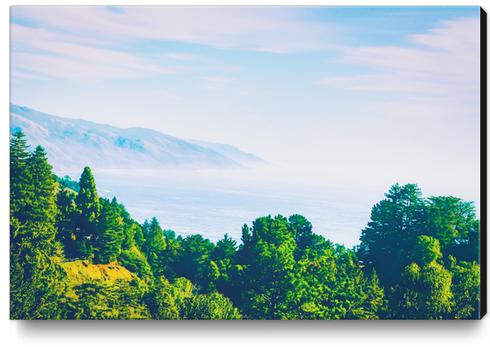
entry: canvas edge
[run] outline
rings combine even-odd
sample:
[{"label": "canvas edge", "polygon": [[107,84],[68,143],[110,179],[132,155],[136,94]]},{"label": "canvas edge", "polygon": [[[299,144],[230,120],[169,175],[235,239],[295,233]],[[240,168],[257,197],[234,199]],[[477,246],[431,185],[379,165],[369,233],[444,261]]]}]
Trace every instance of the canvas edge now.
[{"label": "canvas edge", "polygon": [[480,186],[481,194],[480,198],[481,224],[480,251],[481,276],[480,281],[480,313],[479,318],[481,319],[487,314],[487,12],[480,6],[480,144],[481,148],[480,153],[480,169],[481,179]]}]

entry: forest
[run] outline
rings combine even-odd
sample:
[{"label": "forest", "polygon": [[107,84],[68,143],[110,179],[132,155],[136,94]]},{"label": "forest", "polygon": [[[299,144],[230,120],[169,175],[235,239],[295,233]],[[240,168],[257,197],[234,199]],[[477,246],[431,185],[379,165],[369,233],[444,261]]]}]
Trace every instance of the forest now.
[{"label": "forest", "polygon": [[360,245],[350,248],[336,244],[313,232],[313,225],[302,215],[260,217],[242,228],[241,240],[237,241],[225,234],[216,244],[198,234],[183,237],[168,229],[164,229],[156,218],[140,223],[133,219],[120,201],[99,196],[91,169],[85,167],[78,182],[55,176],[42,146],[31,150],[23,132],[16,132],[10,138],[10,317],[15,320],[76,319],[234,320],[245,319],[327,320],[334,319],[478,319],[480,303],[480,223],[476,215],[474,204],[452,196],[424,197],[416,184],[393,185],[382,200],[372,207],[370,221],[360,233]]}]

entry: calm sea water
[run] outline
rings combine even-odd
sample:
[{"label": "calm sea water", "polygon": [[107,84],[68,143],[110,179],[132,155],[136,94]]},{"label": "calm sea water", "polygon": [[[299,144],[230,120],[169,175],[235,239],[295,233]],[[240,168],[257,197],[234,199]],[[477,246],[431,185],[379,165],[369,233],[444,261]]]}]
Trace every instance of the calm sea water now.
[{"label": "calm sea water", "polygon": [[[361,167],[353,179],[348,175],[337,174],[332,176],[309,168],[283,168],[270,166],[262,168],[233,170],[147,171],[143,168],[123,171],[102,171],[93,168],[99,194],[108,198],[117,197],[118,201],[124,204],[133,217],[140,222],[156,216],[163,228],[170,229],[181,235],[199,233],[213,241],[218,241],[226,232],[239,242],[242,226],[246,224],[251,225],[252,221],[260,216],[301,214],[310,220],[316,233],[324,236],[332,241],[350,247],[358,244],[361,231],[369,221],[372,206],[384,198],[384,194],[392,184],[398,181],[402,184],[416,181],[426,197],[436,195],[453,195],[476,203],[476,211],[479,216],[479,186],[477,181],[466,184],[462,180],[437,184],[422,177],[414,178],[406,182],[395,177],[374,185],[374,181],[381,181],[364,174]],[[68,174],[78,181],[81,172],[57,172],[61,175]]]},{"label": "calm sea water", "polygon": [[216,242],[226,233],[238,241],[241,236],[241,229],[244,224],[250,224],[256,217],[280,214],[286,216],[297,213],[303,215],[310,220],[316,233],[323,235],[334,242],[352,246],[358,243],[360,232],[369,220],[371,206],[374,201],[351,194],[346,190],[334,189],[326,187],[320,188],[314,184],[293,182],[279,177],[266,178],[250,173],[222,172],[218,174],[204,171],[188,173],[176,172],[161,172],[142,175],[131,173],[100,172],[95,174],[99,194],[106,197],[116,196],[119,202],[123,203],[134,218],[141,222],[154,216],[158,218],[163,228],[174,230],[178,234],[184,235],[199,233]]}]

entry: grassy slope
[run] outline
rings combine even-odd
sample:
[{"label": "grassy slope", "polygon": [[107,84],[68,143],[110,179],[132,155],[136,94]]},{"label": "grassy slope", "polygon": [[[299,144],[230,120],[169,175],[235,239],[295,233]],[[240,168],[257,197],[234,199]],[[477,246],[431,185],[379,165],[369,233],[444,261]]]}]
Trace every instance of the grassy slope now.
[{"label": "grassy slope", "polygon": [[102,264],[92,264],[87,260],[76,260],[78,261],[66,262],[60,264],[68,276],[69,283],[73,285],[78,285],[86,282],[95,281],[108,285],[112,284],[117,280],[125,280],[130,281],[138,276],[136,276],[124,267],[116,263]]},{"label": "grassy slope", "polygon": [[116,263],[102,264],[93,264],[86,260],[75,260],[77,261],[65,262],[61,262],[60,265],[66,273],[68,278],[69,290],[67,295],[76,298],[73,288],[78,285],[89,282],[96,282],[100,284],[111,286],[118,280],[129,281],[135,279],[140,280],[137,276],[124,267]]}]

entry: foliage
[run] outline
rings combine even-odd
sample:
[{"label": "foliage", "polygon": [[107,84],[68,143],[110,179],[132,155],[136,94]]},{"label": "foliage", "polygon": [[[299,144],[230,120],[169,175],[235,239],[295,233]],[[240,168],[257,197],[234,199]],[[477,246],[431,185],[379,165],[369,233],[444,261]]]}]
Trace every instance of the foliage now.
[{"label": "foliage", "polygon": [[180,319],[229,320],[242,318],[239,311],[235,308],[230,300],[222,295],[216,292],[208,294],[197,294],[196,289],[190,281],[184,278],[177,278],[173,284],[164,277],[160,277],[156,281],[148,297],[148,305],[155,319],[171,320]]},{"label": "foliage", "polygon": [[181,312],[184,306],[184,302],[187,298],[192,297],[194,288],[191,282],[184,278],[179,278],[172,284],[164,277],[158,277],[156,280],[148,296],[148,306],[152,315],[155,319],[168,320],[182,319]]},{"label": "foliage", "polygon": [[214,289],[214,280],[217,280],[218,274],[215,267],[212,263],[211,256],[215,249],[215,245],[209,240],[204,238],[200,235],[191,235],[181,240],[180,243],[179,252],[173,265],[173,268],[177,276],[187,278],[201,289],[206,292]]},{"label": "foliage", "polygon": [[443,257],[441,252],[439,240],[429,236],[425,235],[420,235],[417,239],[412,256],[415,262],[423,266],[424,266],[434,261],[436,261]]},{"label": "foliage", "polygon": [[67,312],[67,319],[120,319],[124,320],[133,319],[147,319],[151,318],[147,308],[142,302],[145,293],[144,288],[140,286],[136,280],[130,282],[118,280],[111,286],[97,282],[86,282],[79,285],[74,288],[76,299],[69,302]]},{"label": "foliage", "polygon": [[239,250],[238,258],[242,269],[240,276],[238,292],[240,293],[236,299],[242,312],[249,318],[260,319],[279,319],[284,317],[288,295],[292,289],[293,269],[295,264],[294,253],[296,247],[294,236],[286,218],[280,215],[274,218],[270,216],[258,218],[253,223],[252,229],[245,225],[242,231],[242,245]]},{"label": "foliage", "polygon": [[79,254],[82,257],[92,257],[94,252],[94,243],[96,236],[96,229],[101,207],[99,197],[96,190],[95,180],[89,167],[85,167],[79,180],[80,190],[76,197],[75,202],[79,212],[77,220],[77,231],[76,238],[78,246]]},{"label": "foliage", "polygon": [[10,309],[11,319],[207,319],[218,320],[241,319],[371,319],[386,318],[409,319],[474,319],[479,317],[480,293],[480,267],[479,262],[480,224],[472,204],[455,197],[424,197],[415,184],[393,185],[383,199],[372,208],[370,223],[362,230],[359,247],[351,249],[336,245],[314,232],[312,224],[302,215],[259,217],[250,226],[243,225],[240,245],[226,234],[216,244],[200,235],[177,236],[172,230],[163,230],[155,217],[140,225],[116,199],[99,198],[91,168],[85,167],[78,183],[66,176],[61,179],[53,174],[45,150],[39,146],[30,152],[24,133],[12,134],[10,142]]},{"label": "foliage", "polygon": [[182,314],[182,319],[216,320],[234,320],[241,319],[241,315],[236,307],[235,308],[230,300],[217,292],[214,292],[209,294],[201,294],[185,299]]},{"label": "foliage", "polygon": [[76,194],[71,191],[66,189],[61,189],[57,195],[57,199],[56,203],[59,211],[56,222],[58,232],[57,233],[57,239],[62,243],[66,257],[71,258],[76,258],[79,254],[76,241],[76,222],[78,214],[77,205],[76,207],[75,200]]},{"label": "foliage", "polygon": [[375,269],[380,275],[388,301],[387,318],[412,319],[441,319],[454,318],[458,319],[477,318],[479,309],[479,244],[480,224],[476,218],[473,204],[454,197],[432,197],[424,199],[415,185],[394,185],[387,194],[385,199],[373,207],[370,221],[362,233],[359,254],[367,267]]},{"label": "foliage", "polygon": [[427,209],[427,224],[428,235],[440,240],[442,252],[448,256],[452,255],[461,260],[466,261],[479,261],[480,226],[479,222],[476,218],[474,204],[471,202],[467,202],[455,197],[449,196],[444,196],[440,197],[432,197],[428,199],[429,203]]},{"label": "foliage", "polygon": [[100,216],[97,222],[97,233],[94,237],[95,255],[94,261],[100,263],[107,263],[115,261],[120,256],[122,247],[123,238],[124,234],[123,219],[118,213],[117,206],[103,199],[101,205],[102,206]]},{"label": "foliage", "polygon": [[452,310],[453,302],[453,295],[451,290],[452,278],[452,274],[440,264],[433,261],[421,267],[416,263],[413,263],[407,266],[402,276],[402,283],[395,288],[397,301],[392,300],[392,304],[395,308],[393,318],[404,319],[441,319],[448,318]]},{"label": "foliage", "polygon": [[477,319],[479,315],[480,297],[480,266],[475,262],[462,262],[457,264],[455,258],[452,257],[450,270],[453,276],[453,283],[452,290],[454,297],[454,306],[453,311],[455,319]]},{"label": "foliage", "polygon": [[364,274],[358,265],[355,253],[342,247],[330,247],[325,249],[322,255],[311,258],[306,257],[297,263],[294,282],[295,286],[289,305],[288,318],[293,319],[375,319],[379,318],[379,313],[383,308],[384,289],[379,285],[376,273],[370,275]]},{"label": "foliage", "polygon": [[156,218],[152,218],[151,222],[145,221],[142,227],[145,240],[142,251],[146,254],[149,263],[155,276],[157,277],[163,275],[165,272],[165,265],[164,261],[163,254],[166,248],[166,242],[164,237],[163,232],[157,219]]},{"label": "foliage", "polygon": [[74,192],[79,192],[80,188],[80,186],[78,182],[73,180],[70,176],[66,175],[62,177],[62,178],[55,175],[53,175],[54,180],[59,183],[61,187],[66,188],[73,191]]},{"label": "foliage", "polygon": [[371,220],[361,234],[359,252],[361,259],[369,270],[376,269],[382,284],[387,287],[397,282],[411,258],[410,252],[416,242],[418,237],[425,228],[425,202],[422,198],[420,190],[416,185],[410,184],[403,186],[395,184],[385,196],[386,198],[374,206],[371,213]]},{"label": "foliage", "polygon": [[123,251],[122,252],[119,258],[119,262],[125,267],[129,270],[137,275],[142,279],[151,280],[152,274],[151,268],[146,258],[137,246],[133,245],[132,247]]},{"label": "foliage", "polygon": [[56,240],[56,188],[46,154],[42,148],[38,146],[32,154],[28,152],[24,134],[18,133],[12,137],[10,145],[11,157],[11,182],[13,186],[11,191],[10,232],[10,313],[11,319],[57,319],[61,317],[61,311],[65,302],[63,298],[66,287],[64,275],[54,258],[61,256],[61,245]]}]

